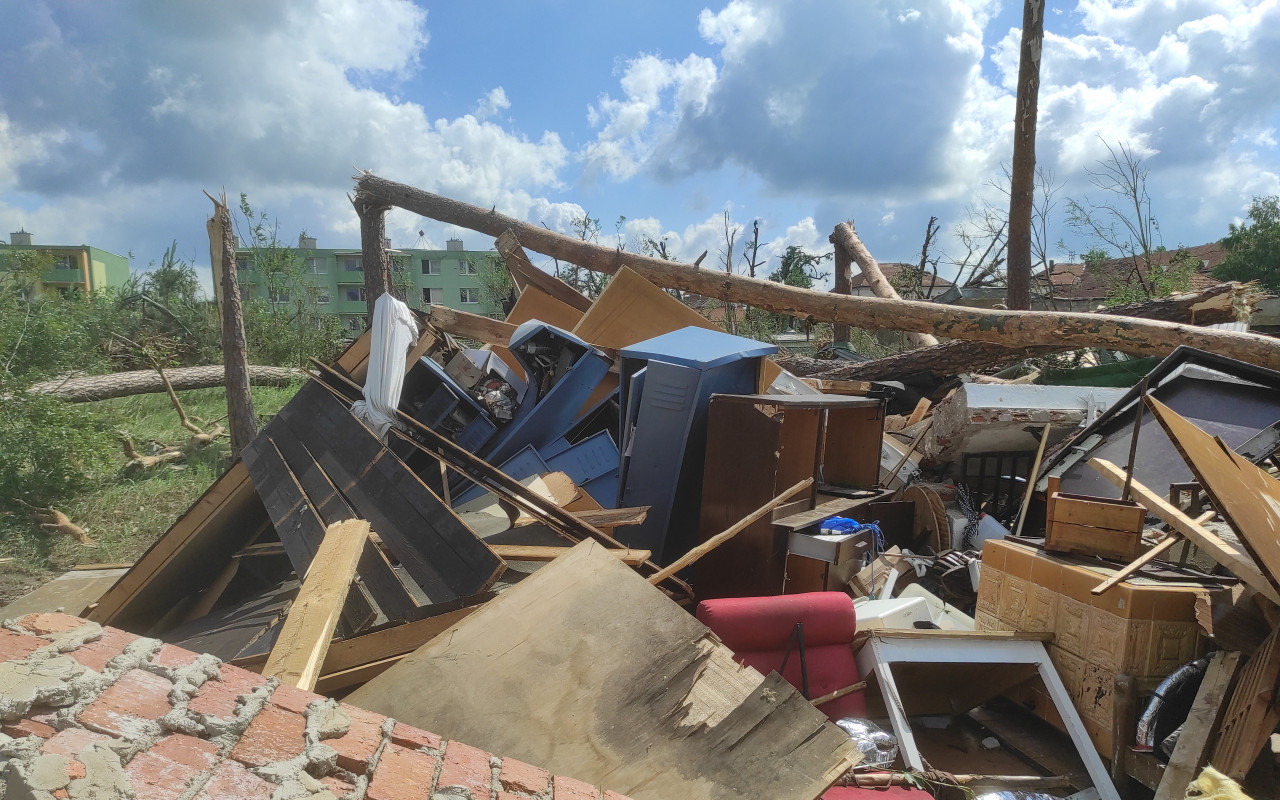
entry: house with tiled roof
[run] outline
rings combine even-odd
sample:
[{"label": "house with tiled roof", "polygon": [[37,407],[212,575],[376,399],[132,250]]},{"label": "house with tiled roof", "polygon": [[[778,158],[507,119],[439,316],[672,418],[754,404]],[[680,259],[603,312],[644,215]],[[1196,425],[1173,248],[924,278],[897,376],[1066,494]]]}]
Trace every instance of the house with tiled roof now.
[{"label": "house with tiled roof", "polygon": [[[1112,291],[1115,281],[1128,279],[1135,270],[1144,277],[1149,267],[1139,257],[1126,257],[1107,260],[1087,270],[1083,265],[1060,265],[1075,268],[1071,270],[1056,268],[1052,276],[1054,287],[1054,298],[1061,310],[1091,310],[1104,301]],[[1226,257],[1226,251],[1218,241],[1191,247],[1154,252],[1150,254],[1150,265],[1166,267],[1177,253],[1184,251],[1201,263],[1190,277],[1190,290],[1201,290],[1222,282],[1208,274]]]}]

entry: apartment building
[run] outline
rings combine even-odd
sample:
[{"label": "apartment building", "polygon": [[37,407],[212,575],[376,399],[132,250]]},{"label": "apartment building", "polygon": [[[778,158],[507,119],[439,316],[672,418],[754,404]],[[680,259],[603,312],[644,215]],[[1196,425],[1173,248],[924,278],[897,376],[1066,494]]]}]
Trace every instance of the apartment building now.
[{"label": "apartment building", "polygon": [[131,273],[128,258],[88,245],[39,245],[34,243],[34,235],[24,230],[10,233],[8,244],[0,243],[0,272],[9,268],[6,254],[23,251],[46,253],[53,257],[51,268],[42,271],[34,288],[38,292],[58,292],[65,294],[78,290],[86,294],[111,287],[123,286]]}]

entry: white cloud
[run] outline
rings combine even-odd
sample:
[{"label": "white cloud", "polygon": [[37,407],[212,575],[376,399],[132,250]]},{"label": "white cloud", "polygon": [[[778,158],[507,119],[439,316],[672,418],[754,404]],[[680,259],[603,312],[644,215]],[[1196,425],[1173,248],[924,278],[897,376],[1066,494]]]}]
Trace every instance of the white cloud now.
[{"label": "white cloud", "polygon": [[500,86],[493,89],[483,98],[477,104],[474,114],[476,118],[483,120],[487,119],[495,115],[500,111],[510,108],[510,103],[503,88]]}]

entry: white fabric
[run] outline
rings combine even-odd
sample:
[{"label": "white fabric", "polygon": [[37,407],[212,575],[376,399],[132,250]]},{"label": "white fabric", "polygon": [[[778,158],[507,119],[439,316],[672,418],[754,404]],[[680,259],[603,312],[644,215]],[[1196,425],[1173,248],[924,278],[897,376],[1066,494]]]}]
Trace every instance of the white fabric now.
[{"label": "white fabric", "polygon": [[396,420],[396,411],[402,391],[406,370],[406,356],[418,337],[418,328],[408,306],[388,293],[380,296],[375,303],[366,381],[363,390],[364,399],[353,403],[352,413],[383,439]]}]

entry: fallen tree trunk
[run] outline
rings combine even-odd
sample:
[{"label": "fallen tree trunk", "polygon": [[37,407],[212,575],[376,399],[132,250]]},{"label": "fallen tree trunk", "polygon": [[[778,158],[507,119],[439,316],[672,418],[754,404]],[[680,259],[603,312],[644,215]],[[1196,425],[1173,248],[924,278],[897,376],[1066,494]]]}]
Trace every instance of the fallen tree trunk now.
[{"label": "fallen tree trunk", "polygon": [[[837,224],[829,240],[837,249],[842,250],[858,265],[866,280],[869,287],[877,297],[898,301],[902,299],[880,269],[877,261],[870,253],[856,232],[852,220]],[[907,332],[907,340],[915,347],[925,347],[939,344],[937,337],[926,333]]]},{"label": "fallen tree trunk", "polygon": [[775,313],[818,322],[844,323],[872,330],[901,330],[928,333],[945,338],[992,342],[1011,347],[1055,346],[1065,348],[1097,347],[1142,355],[1164,355],[1185,344],[1265,367],[1280,368],[1280,340],[1253,334],[1217,330],[1135,318],[1068,312],[1018,312],[942,306],[933,303],[835,295],[695,267],[580,241],[497,213],[365,173],[357,178],[357,192],[371,200],[381,201],[433,219],[465,227],[496,238],[510,228],[526,248],[599,272],[613,274],[625,265],[661,287],[692,292],[728,302],[744,303]]},{"label": "fallen tree trunk", "polygon": [[[27,390],[32,393],[51,396],[72,403],[89,402],[133,395],[166,392],[163,379],[155,370],[139,370],[50,381],[34,384]],[[225,369],[222,364],[170,369],[165,372],[175,390],[187,390],[225,386]],[[254,386],[287,386],[295,380],[305,380],[306,374],[302,369],[265,366],[248,366],[248,377]]]},{"label": "fallen tree trunk", "polygon": [[[784,368],[799,376],[836,380],[888,380],[918,377],[935,382],[963,372],[999,369],[1029,358],[1075,349],[1065,345],[1012,348],[993,343],[957,340],[866,362],[829,361],[797,356],[783,356],[774,358]],[[1253,305],[1260,296],[1249,286],[1236,283],[1222,283],[1201,291],[1101,309],[1099,315],[1132,317],[1208,325],[1247,319]]]}]

